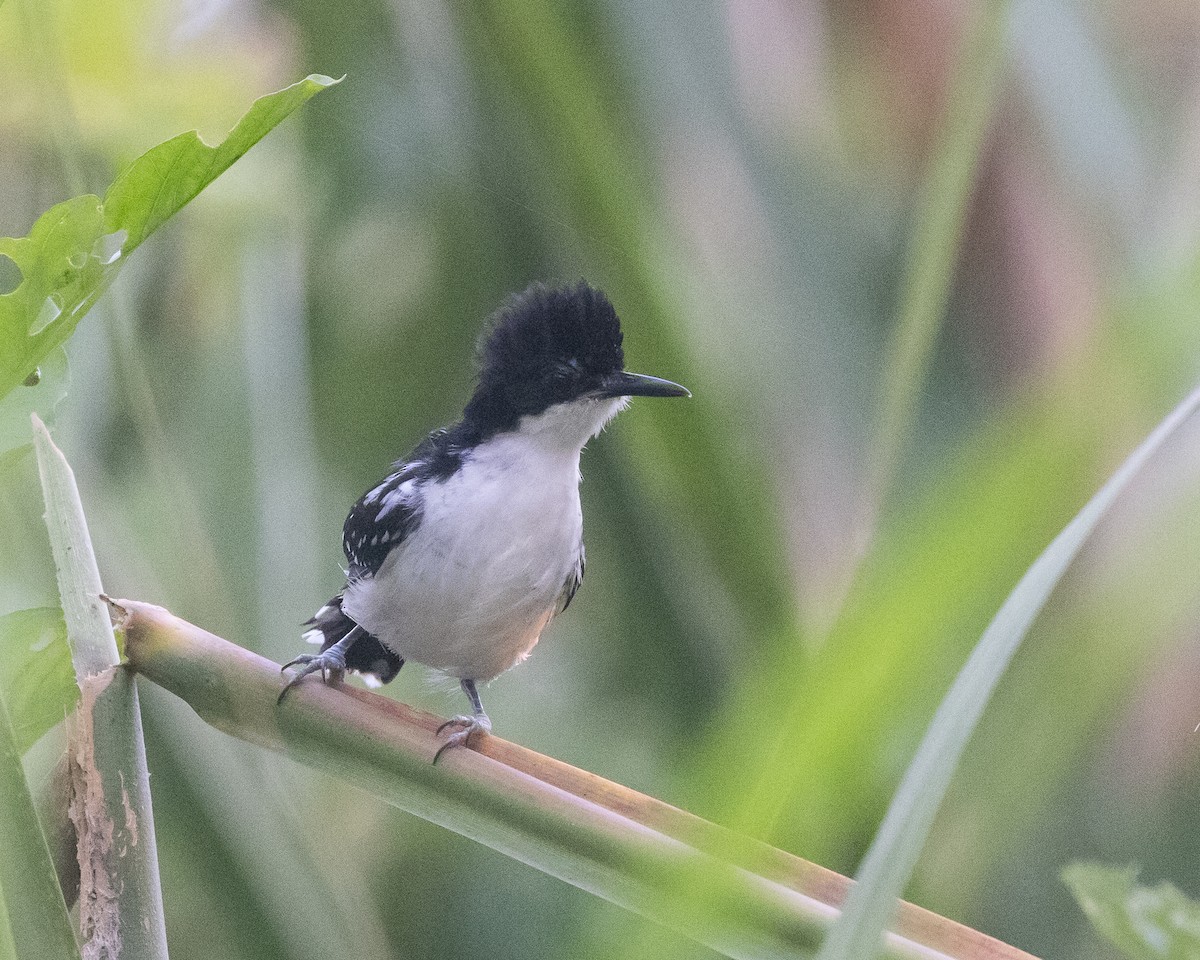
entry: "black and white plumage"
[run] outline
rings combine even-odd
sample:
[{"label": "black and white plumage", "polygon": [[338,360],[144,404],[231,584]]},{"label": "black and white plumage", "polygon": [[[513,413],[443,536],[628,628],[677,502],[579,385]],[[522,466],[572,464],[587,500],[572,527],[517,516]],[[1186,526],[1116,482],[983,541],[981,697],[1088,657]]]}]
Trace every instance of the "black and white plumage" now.
[{"label": "black and white plumage", "polygon": [[635,396],[686,396],[687,390],[669,381],[625,372],[620,324],[605,294],[582,282],[565,288],[534,285],[508,301],[493,316],[483,343],[479,382],[458,424],[434,432],[352,507],[344,526],[343,545],[349,564],[347,587],[313,616],[306,638],[321,644],[322,653],[291,661],[302,668],[284,692],[310,672],[339,675],[348,668],[388,683],[410,659],[460,679],[474,713],[449,722],[456,728],[441,749],[465,742],[474,731],[491,729],[474,684],[490,680],[528,656],[549,621],[568,606],[583,578],[585,564],[579,494],[579,458],[585,443]]}]

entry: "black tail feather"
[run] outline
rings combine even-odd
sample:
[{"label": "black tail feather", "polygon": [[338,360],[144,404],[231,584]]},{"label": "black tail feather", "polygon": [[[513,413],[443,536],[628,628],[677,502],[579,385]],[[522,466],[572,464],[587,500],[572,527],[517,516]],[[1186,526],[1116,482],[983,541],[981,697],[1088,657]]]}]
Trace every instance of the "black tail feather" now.
[{"label": "black tail feather", "polygon": [[[383,685],[390,682],[398,675],[405,661],[386,647],[373,635],[364,632],[351,646],[346,657],[347,667],[360,673],[375,676]],[[322,651],[326,650],[344,637],[356,624],[342,609],[342,595],[337,595],[304,624],[310,628],[304,636],[312,642],[320,644]]]}]

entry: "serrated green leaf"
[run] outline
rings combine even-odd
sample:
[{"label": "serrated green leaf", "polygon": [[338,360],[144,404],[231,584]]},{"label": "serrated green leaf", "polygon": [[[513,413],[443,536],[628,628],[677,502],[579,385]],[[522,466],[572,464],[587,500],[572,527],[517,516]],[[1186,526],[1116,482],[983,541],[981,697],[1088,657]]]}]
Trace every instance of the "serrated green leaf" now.
[{"label": "serrated green leaf", "polygon": [[1200,903],[1190,899],[1170,883],[1164,882],[1153,888],[1136,885],[1138,870],[1134,867],[1118,868],[1083,862],[1072,864],[1063,870],[1062,877],[1095,929],[1133,960],[1195,960],[1200,957]]},{"label": "serrated green leaf", "polygon": [[114,182],[107,194],[104,205],[106,226],[109,232],[123,230],[129,235],[123,244],[123,255],[132,250],[295,110],[318,92],[341,81],[320,75],[311,75],[298,83],[256,101],[221,144],[214,147],[206,144],[195,131],[182,134],[157,146],[142,156]]},{"label": "serrated green leaf", "polygon": [[54,349],[64,344],[87,311],[114,280],[129,253],[184,206],[291,113],[318,92],[340,81],[314,74],[300,82],[256,101],[221,144],[209,147],[195,132],[182,134],[151,149],[132,164],[113,184],[104,199],[89,194],[61,202],[42,215],[25,238],[0,238],[0,254],[14,261],[23,276],[16,289],[0,296],[0,399],[22,384]]},{"label": "serrated green leaf", "polygon": [[0,691],[8,705],[17,748],[22,753],[46,732],[62,720],[74,707],[79,695],[67,640],[63,614],[60,608],[37,608],[16,612],[0,617]]}]

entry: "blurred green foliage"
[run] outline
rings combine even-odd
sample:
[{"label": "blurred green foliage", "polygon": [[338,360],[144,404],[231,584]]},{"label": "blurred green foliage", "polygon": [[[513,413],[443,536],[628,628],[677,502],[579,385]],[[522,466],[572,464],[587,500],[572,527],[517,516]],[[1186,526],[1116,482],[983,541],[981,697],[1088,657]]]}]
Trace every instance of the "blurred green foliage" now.
[{"label": "blurred green foliage", "polygon": [[80,956],[47,845],[40,828],[32,794],[22,768],[20,744],[14,732],[5,696],[0,691],[0,822],[4,827],[4,857],[0,865],[0,918],[5,923],[0,935],[0,957],[21,957],[41,955],[71,960]]},{"label": "blurred green foliage", "polygon": [[[947,684],[1022,571],[1194,379],[1200,352],[1194,59],[1200,16],[1189,4],[1013,3],[1000,99],[986,137],[943,324],[885,510],[871,522],[867,505],[883,374],[916,210],[969,4],[575,3],[164,3],[160,0],[8,0],[0,15],[0,235],[25,236],[43,210],[80,193],[98,193],[149,146],[197,125],[212,143],[261,95],[311,71],[348,75],[149,240],[68,343],[72,388],[59,409],[59,439],[78,473],[107,589],[153,601],[278,660],[295,655],[300,622],[340,584],[339,529],[346,507],[429,429],[454,418],[470,390],[472,347],[486,313],[529,280],[585,277],[608,289],[624,319],[629,367],[686,382],[695,403],[631,408],[584,456],[588,583],[530,661],[487,691],[498,733],[720,820],[734,815],[751,784],[790,781],[768,839],[845,873],[854,870]],[[1200,512],[1192,434],[1154,465],[1105,525],[1032,633],[969,748],[908,896],[1042,956],[1101,956],[1058,872],[1076,857],[1141,863],[1147,876],[1199,890],[1196,563]],[[159,691],[146,691],[147,733],[173,957],[608,957],[665,934],[536,873],[205,729]],[[54,604],[54,578],[29,459],[0,459],[0,612]],[[407,670],[388,692],[441,712],[458,706]],[[779,718],[796,710],[801,726],[763,771]],[[48,737],[27,756],[32,782],[55,753]],[[0,256],[0,295],[15,281]]]},{"label": "blurred green foliage", "polygon": [[1161,883],[1153,888],[1137,885],[1137,868],[1112,868],[1093,863],[1075,863],[1064,869],[1063,880],[1071,889],[1083,910],[1098,930],[1132,960],[1151,960],[1156,957],[1183,960],[1200,955],[1200,904],[1184,895],[1170,883]]},{"label": "blurred green foliage", "polygon": [[0,693],[11,707],[10,713],[17,750],[23,753],[45,733],[64,719],[73,707],[79,696],[66,637],[66,628],[61,608],[54,607],[17,611],[0,617],[0,663],[5,664],[0,676]]}]

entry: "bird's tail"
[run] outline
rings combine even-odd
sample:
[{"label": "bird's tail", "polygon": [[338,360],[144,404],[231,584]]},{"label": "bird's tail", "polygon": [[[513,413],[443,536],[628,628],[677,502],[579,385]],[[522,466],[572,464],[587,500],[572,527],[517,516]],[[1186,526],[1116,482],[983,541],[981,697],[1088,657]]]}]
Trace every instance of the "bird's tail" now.
[{"label": "bird's tail", "polygon": [[[373,635],[363,633],[352,645],[346,655],[347,667],[364,675],[367,680],[374,678],[381,684],[386,684],[395,678],[405,661],[386,647]],[[338,594],[304,624],[309,628],[302,636],[306,641],[318,645],[324,651],[342,639],[357,624],[342,610],[342,595]]]}]

